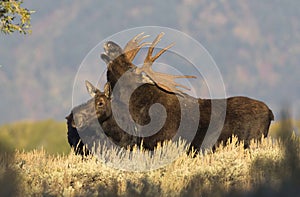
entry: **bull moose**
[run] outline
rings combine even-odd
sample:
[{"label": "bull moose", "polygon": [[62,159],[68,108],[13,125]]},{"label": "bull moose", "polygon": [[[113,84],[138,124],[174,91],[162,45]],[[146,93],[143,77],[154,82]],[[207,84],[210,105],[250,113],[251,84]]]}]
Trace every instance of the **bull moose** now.
[{"label": "bull moose", "polygon": [[[159,143],[165,140],[175,139],[179,137],[186,139],[190,142],[189,152],[193,149],[199,151],[201,147],[212,147],[222,142],[226,142],[232,135],[236,135],[239,141],[244,141],[245,148],[248,147],[251,139],[259,139],[263,136],[267,136],[270,124],[274,117],[272,112],[267,105],[260,101],[245,97],[240,96],[221,99],[207,99],[195,98],[183,92],[180,88],[189,89],[173,80],[179,78],[194,78],[194,76],[184,76],[170,75],[153,71],[151,67],[155,60],[173,45],[161,49],[155,56],[151,56],[155,47],[163,35],[161,32],[152,43],[140,43],[146,36],[138,35],[128,42],[124,49],[112,41],[107,42],[104,46],[105,53],[100,56],[107,64],[107,81],[103,93],[89,82],[85,81],[88,92],[93,98],[86,103],[74,108],[68,118],[68,126],[71,120],[75,119],[75,123],[71,128],[80,127],[83,125],[88,126],[90,121],[97,119],[106,136],[118,145],[125,147],[129,147],[143,143],[144,148],[151,150]],[[147,44],[150,44],[149,50],[142,67],[135,66],[132,62],[139,50]],[[69,127],[69,132],[75,135],[78,131],[74,129],[70,132],[70,126]],[[153,121],[157,128],[153,128]]]}]

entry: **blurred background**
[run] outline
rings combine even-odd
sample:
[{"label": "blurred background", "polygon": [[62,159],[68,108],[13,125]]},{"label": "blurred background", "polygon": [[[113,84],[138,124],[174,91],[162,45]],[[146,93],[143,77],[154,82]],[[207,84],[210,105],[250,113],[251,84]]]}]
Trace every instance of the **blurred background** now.
[{"label": "blurred background", "polygon": [[250,1],[211,1],[207,0],[157,1],[146,2],[137,0],[129,1],[73,1],[69,0],[59,1],[53,1],[25,0],[23,7],[36,11],[32,16],[32,35],[23,35],[16,33],[10,35],[0,34],[0,126],[0,136],[6,143],[28,148],[42,146],[52,146],[51,152],[58,152],[52,144],[57,143],[62,144],[58,151],[68,151],[66,139],[66,127],[63,119],[70,112],[72,105],[72,91],[74,79],[78,68],[87,53],[97,44],[110,35],[129,28],[152,25],[170,27],[184,32],[193,37],[207,49],[214,59],[222,74],[228,96],[244,95],[263,101],[268,104],[279,121],[282,106],[289,105],[291,117],[295,124],[294,129],[297,133],[296,127],[300,118],[300,84],[299,80],[300,72],[300,1],[296,0]]}]

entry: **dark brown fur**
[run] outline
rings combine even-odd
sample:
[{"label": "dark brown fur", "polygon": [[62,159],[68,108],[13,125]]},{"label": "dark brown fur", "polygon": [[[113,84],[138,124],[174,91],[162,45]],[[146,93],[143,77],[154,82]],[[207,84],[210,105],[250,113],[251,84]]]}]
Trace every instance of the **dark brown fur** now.
[{"label": "dark brown fur", "polygon": [[67,126],[68,130],[67,134],[68,142],[69,143],[71,147],[74,151],[76,155],[89,155],[89,152],[85,147],[81,139],[75,126],[75,123],[73,117],[73,113],[71,112],[66,118],[67,122]]},{"label": "dark brown fur", "polygon": [[[226,99],[198,99],[185,94],[179,96],[173,93],[168,92],[155,85],[146,83],[137,88],[130,97],[129,106],[130,115],[136,124],[145,125],[151,122],[149,111],[150,107],[154,104],[159,103],[164,106],[167,116],[162,128],[156,133],[148,137],[139,137],[144,131],[137,130],[135,136],[129,134],[122,130],[115,121],[115,117],[111,113],[111,104],[113,103],[110,97],[105,93],[95,90],[95,94],[94,101],[98,120],[106,135],[112,138],[114,142],[121,146],[125,147],[140,144],[143,139],[143,147],[152,151],[159,141],[160,142],[174,138],[179,131],[182,137],[190,140],[191,144],[189,151],[193,148],[199,150],[207,133],[210,123],[213,132],[208,135],[208,142],[212,142],[205,145],[204,148],[211,147],[222,142],[226,142],[232,135],[236,135],[240,141],[244,141],[247,148],[251,139],[259,139],[263,136],[267,136],[270,124],[274,117],[272,111],[262,102],[246,97],[233,97]],[[127,90],[131,88],[137,83],[141,83],[142,77],[129,70],[135,67],[128,61],[125,56],[122,54],[115,59],[108,57],[108,64],[107,79],[113,89],[113,101],[119,103],[117,112],[121,118],[129,115],[123,107],[126,103],[123,98],[129,96]],[[127,70],[129,74],[126,79],[126,84],[121,88],[115,87],[118,81]],[[180,124],[183,117],[189,117],[186,123],[182,129]],[[129,123],[125,130],[130,131],[134,130],[136,126]],[[195,104],[199,105],[200,116],[194,108]],[[98,108],[97,103],[101,100],[103,109]],[[179,99],[184,105],[184,110],[180,108]],[[225,116],[224,123],[219,117]],[[226,108],[223,107],[225,102]],[[196,128],[192,127],[196,124]]]},{"label": "dark brown fur", "polygon": [[[189,116],[188,122],[183,130],[181,137],[186,138],[193,137],[193,129],[188,126],[197,123],[196,134],[191,142],[190,151],[192,148],[199,150],[201,146],[208,129],[210,122],[213,128],[221,132],[217,139],[216,144],[227,141],[232,135],[236,135],[239,140],[245,141],[245,147],[247,147],[251,139],[259,139],[263,136],[267,136],[270,123],[273,118],[271,110],[262,102],[245,97],[234,97],[226,99],[227,103],[227,108],[223,110],[224,99],[196,99],[187,95],[182,98],[164,91],[151,84],[144,84],[134,91],[131,97],[129,108],[132,117],[135,122],[141,125],[145,125],[150,123],[149,109],[152,104],[159,103],[165,107],[167,114],[166,120],[163,126],[158,132],[151,136],[147,137],[138,137],[141,131],[137,131],[137,136],[130,135],[121,129],[117,124],[111,112],[111,102],[110,97],[105,96],[105,94],[99,91],[96,92],[95,101],[101,100],[103,105],[104,110],[98,109],[101,113],[97,113],[98,119],[105,133],[112,138],[123,147],[131,146],[140,143],[143,139],[143,147],[150,150],[154,149],[158,142],[171,139],[177,134],[181,119],[181,116]],[[193,110],[192,108],[196,102],[199,104],[200,118],[195,119],[194,116],[190,116]],[[223,115],[221,114],[226,113],[224,125],[221,120],[215,119],[211,123],[211,116],[217,117]],[[182,99],[187,109],[182,114],[178,99]],[[117,112],[127,116],[126,112],[120,107]],[[127,131],[135,127],[128,125]],[[214,102],[214,108],[212,111],[211,103]],[[144,92],[148,92],[145,96]]]},{"label": "dark brown fur", "polygon": [[[189,116],[192,122],[199,121],[199,124],[196,135],[191,144],[194,148],[199,149],[206,133],[212,117],[214,122],[212,122],[213,126],[216,130],[221,129],[220,135],[216,143],[225,142],[233,135],[236,135],[239,140],[243,140],[247,148],[251,139],[259,139],[263,136],[267,136],[270,124],[274,117],[272,111],[262,102],[245,97],[232,97],[225,100],[223,99],[215,100],[205,99],[197,99],[184,94],[182,99],[187,101],[187,109],[190,105],[188,103],[199,102],[200,120],[193,120],[192,114],[181,114],[184,116]],[[180,109],[178,98],[175,94],[167,92],[154,85],[148,84],[144,84],[135,90],[131,96],[129,109],[134,120],[139,124],[144,125],[150,122],[150,118],[148,113],[150,106],[156,103],[161,103],[165,108],[167,112],[167,116],[166,123],[160,131],[151,137],[143,138],[145,147],[151,149],[155,146],[157,142],[170,139],[175,135],[179,126],[181,118]],[[107,77],[116,94],[115,99],[123,100],[122,94],[127,94],[125,88],[119,90],[114,88],[115,84],[122,75],[133,67],[131,62],[128,61],[123,54],[111,61],[108,65]],[[133,73],[127,78],[128,84],[140,83],[141,78]],[[223,115],[226,113],[224,125],[220,122],[218,122],[217,117]],[[212,111],[211,104],[213,101],[215,104],[214,111]],[[223,107],[224,102],[227,103],[226,112]],[[186,132],[189,133],[189,129],[187,128]],[[114,46],[112,42],[110,46]],[[109,51],[108,47],[105,51]]]}]

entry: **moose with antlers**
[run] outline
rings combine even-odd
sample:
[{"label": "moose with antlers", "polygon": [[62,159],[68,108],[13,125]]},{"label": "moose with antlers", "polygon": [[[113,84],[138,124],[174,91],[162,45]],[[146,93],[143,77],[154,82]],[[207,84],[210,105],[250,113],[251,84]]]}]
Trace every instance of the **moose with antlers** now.
[{"label": "moose with antlers", "polygon": [[[238,137],[239,141],[244,141],[245,148],[248,147],[251,139],[255,139],[259,140],[262,136],[267,137],[270,124],[274,117],[272,112],[267,105],[262,102],[246,97],[239,96],[221,99],[207,99],[195,98],[185,93],[179,88],[186,89],[189,88],[173,81],[177,78],[196,78],[192,76],[171,75],[153,71],[151,67],[154,61],[158,58],[173,45],[170,45],[159,51],[156,55],[152,56],[155,47],[159,42],[164,34],[160,33],[152,43],[142,42],[148,36],[138,35],[129,41],[123,49],[118,45],[111,41],[105,43],[104,48],[105,53],[101,54],[101,58],[107,65],[107,82],[105,85],[104,92],[102,92],[86,80],[86,85],[88,92],[92,98],[87,102],[73,109],[71,113],[67,118],[68,130],[68,138],[70,145],[77,151],[74,153],[83,154],[83,145],[77,132],[84,134],[85,130],[80,128],[85,128],[89,127],[91,120],[97,120],[101,129],[109,139],[114,143],[125,148],[129,148],[135,145],[141,145],[146,149],[153,150],[157,144],[167,140],[175,140],[180,137],[190,142],[189,153],[194,149],[197,151],[204,147],[212,148],[222,142],[224,143],[234,135]],[[135,66],[132,62],[140,49],[146,45],[150,45],[142,67]],[[153,125],[160,125],[154,129]],[[206,139],[206,146],[202,145]],[[218,117],[225,117],[223,120]],[[157,104],[161,107],[155,107]],[[154,134],[151,129],[155,130]]]}]

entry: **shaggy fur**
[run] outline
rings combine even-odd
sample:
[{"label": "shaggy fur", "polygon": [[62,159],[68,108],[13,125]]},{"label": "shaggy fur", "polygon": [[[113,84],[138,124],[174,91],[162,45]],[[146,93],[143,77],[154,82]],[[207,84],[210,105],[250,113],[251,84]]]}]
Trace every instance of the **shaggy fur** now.
[{"label": "shaggy fur", "polygon": [[[135,123],[142,125],[150,124],[151,120],[149,114],[150,106],[155,103],[161,103],[165,108],[167,116],[162,128],[156,134],[146,137],[139,137],[147,131],[138,130],[135,135],[130,135],[125,131],[131,131],[135,129],[136,125],[132,125],[128,124],[124,131],[116,122],[111,110],[111,97],[106,93],[98,90],[94,92],[95,105],[101,100],[101,106],[96,106],[98,120],[102,128],[107,136],[113,139],[115,143],[123,147],[138,145],[143,141],[143,147],[152,151],[157,143],[166,140],[175,139],[174,137],[179,133],[182,138],[191,140],[190,151],[194,148],[197,152],[200,149],[210,124],[213,129],[212,136],[216,138],[207,140],[216,142],[209,147],[227,141],[232,135],[236,135],[238,139],[245,141],[245,148],[248,146],[251,139],[259,139],[263,136],[267,136],[271,120],[273,120],[273,115],[270,109],[262,102],[245,97],[234,97],[226,99],[216,99],[212,100],[208,99],[198,99],[185,95],[182,97],[178,97],[174,94],[167,93],[153,85],[148,84],[144,84],[137,89],[131,96],[129,107],[130,114]],[[116,112],[120,114],[117,117],[128,116],[124,110],[123,104],[117,106]],[[182,116],[189,117],[183,128],[180,128],[181,121]],[[200,113],[200,118],[196,116],[197,111],[193,110],[194,104],[198,104]],[[219,118],[212,119],[212,117],[218,117],[226,113],[224,124]],[[183,113],[180,108],[179,98],[185,107]],[[227,102],[227,109],[222,108],[224,101]],[[195,133],[195,137],[193,131],[195,128],[189,125],[197,125]],[[146,90],[149,94],[141,96]],[[215,107],[212,110],[212,101]]]},{"label": "shaggy fur", "polygon": [[[246,97],[233,97],[226,99],[207,99],[195,98],[185,94],[179,96],[173,93],[168,92],[155,85],[147,83],[140,86],[130,96],[127,90],[143,82],[143,77],[132,72],[135,67],[131,62],[127,60],[124,54],[120,54],[116,59],[116,51],[120,52],[120,47],[112,41],[108,44],[104,46],[106,53],[101,56],[104,61],[108,64],[107,79],[113,90],[113,98],[111,98],[111,92],[102,92],[94,87],[89,87],[90,93],[93,97],[98,120],[105,134],[109,137],[117,144],[123,147],[130,147],[135,144],[140,145],[142,140],[144,148],[151,150],[160,142],[165,140],[176,139],[180,136],[191,142],[189,152],[194,148],[197,152],[202,148],[210,148],[223,142],[225,143],[232,135],[236,135],[240,141],[244,141],[246,149],[251,139],[260,139],[262,136],[267,137],[270,124],[274,117],[272,112],[267,105],[262,102]],[[159,131],[152,135],[147,135],[149,131],[143,131],[141,126],[151,123],[149,111],[152,105],[159,103],[164,107],[166,113],[166,117],[156,117],[162,111],[154,111],[152,117],[157,118],[158,122],[163,125]],[[126,84],[120,88],[116,87],[117,81],[124,75]],[[121,129],[117,123],[114,115],[117,115],[119,119],[125,123],[126,128]],[[112,115],[111,103],[116,104],[116,114]],[[74,128],[68,126],[68,133],[75,133]],[[125,121],[128,116],[132,117],[134,123]],[[130,98],[129,102],[129,106],[126,106],[126,98]],[[125,131],[135,131],[134,135],[129,134]],[[225,122],[218,118],[225,115]],[[74,145],[72,138],[68,138],[71,145]],[[185,120],[185,124],[181,125],[183,117]],[[129,108],[130,114],[124,109]],[[67,125],[72,118],[69,116]],[[84,124],[88,126],[86,121],[79,124]],[[195,110],[195,106],[199,106],[199,109]],[[78,138],[75,138],[74,142],[78,142]],[[209,128],[213,129],[208,133]],[[84,110],[84,104],[81,109]],[[123,74],[127,73],[127,77]]]},{"label": "shaggy fur", "polygon": [[68,142],[73,150],[74,150],[75,154],[84,155],[88,155],[89,153],[89,152],[85,147],[81,139],[75,126],[75,123],[73,117],[73,113],[71,112],[66,118],[67,122],[67,126],[68,130],[67,134]]}]

